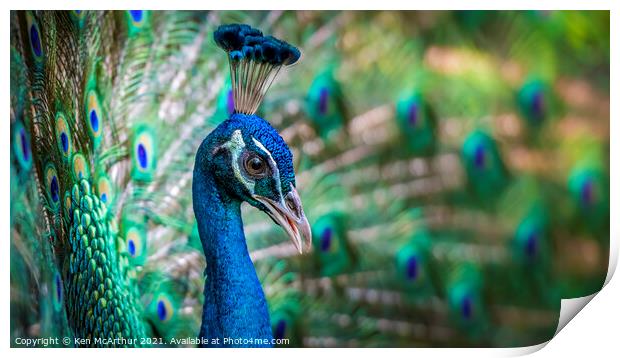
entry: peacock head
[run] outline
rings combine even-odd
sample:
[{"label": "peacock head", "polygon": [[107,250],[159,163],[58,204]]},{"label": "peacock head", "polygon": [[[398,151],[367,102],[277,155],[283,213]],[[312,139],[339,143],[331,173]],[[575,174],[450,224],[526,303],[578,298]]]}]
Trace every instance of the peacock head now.
[{"label": "peacock head", "polygon": [[311,229],[305,216],[300,198],[296,189],[295,176],[291,152],[285,142],[278,133],[268,122],[254,114],[262,100],[269,86],[281,68],[297,62],[300,56],[300,51],[292,45],[270,36],[263,36],[261,31],[244,24],[221,25],[214,33],[215,43],[226,51],[229,58],[234,105],[234,113],[211,133],[208,140],[207,164],[209,172],[213,173],[226,195],[248,203],[268,214],[278,225],[282,226],[299,251],[311,247]]},{"label": "peacock head", "polygon": [[207,156],[207,160],[203,162],[208,172],[212,173],[219,187],[227,197],[246,202],[268,214],[274,222],[282,227],[300,252],[311,246],[311,230],[303,209],[301,200],[296,189],[295,176],[291,152],[285,142],[273,127],[266,121],[258,116],[236,113],[220,125],[209,135],[207,149],[200,154]]}]

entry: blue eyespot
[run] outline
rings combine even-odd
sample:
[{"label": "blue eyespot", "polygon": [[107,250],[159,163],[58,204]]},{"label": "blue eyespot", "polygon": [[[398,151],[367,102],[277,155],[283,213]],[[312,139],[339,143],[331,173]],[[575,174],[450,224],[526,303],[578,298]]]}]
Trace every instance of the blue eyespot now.
[{"label": "blue eyespot", "polygon": [[525,250],[528,257],[533,257],[536,255],[538,246],[538,235],[536,232],[532,232],[528,237],[526,244]]},{"label": "blue eyespot", "polygon": [[21,144],[22,154],[25,161],[28,161],[30,157],[30,153],[27,139],[25,131],[26,130],[22,127],[19,133],[21,140]]},{"label": "blue eyespot", "polygon": [[58,301],[61,301],[62,299],[62,285],[60,277],[59,273],[58,275],[57,273],[55,278],[56,288],[56,297]]},{"label": "blue eyespot", "polygon": [[133,20],[133,21],[138,22],[142,21],[143,17],[143,11],[141,10],[129,10],[129,12]]},{"label": "blue eyespot", "polygon": [[486,154],[485,149],[483,145],[478,145],[476,148],[475,152],[474,163],[477,168],[482,169],[486,166]]},{"label": "blue eyespot", "polygon": [[162,321],[164,321],[166,319],[167,315],[167,311],[165,303],[161,300],[159,300],[157,304],[157,312],[158,318]]},{"label": "blue eyespot", "polygon": [[101,201],[106,204],[112,204],[114,200],[114,193],[113,186],[111,182],[108,177],[104,174],[100,174],[97,180],[96,187],[98,193]]},{"label": "blue eyespot", "polygon": [[145,125],[139,125],[135,130],[133,138],[132,162],[133,166],[132,171],[132,177],[137,180],[144,181],[150,181],[155,171],[157,158],[156,153],[155,139],[151,128]]},{"label": "blue eyespot", "polygon": [[87,13],[82,10],[73,10],[69,12],[70,16],[75,23],[81,28],[83,25],[86,14]]},{"label": "blue eyespot", "polygon": [[323,232],[321,236],[320,243],[320,247],[321,251],[325,252],[329,250],[331,246],[332,239],[333,233],[332,229],[328,227]]},{"label": "blue eyespot", "polygon": [[97,115],[96,110],[92,109],[90,113],[90,121],[93,131],[97,132],[99,127],[99,120]]},{"label": "blue eyespot", "polygon": [[36,61],[42,60],[43,50],[41,39],[40,29],[36,21],[32,12],[28,11],[26,14],[29,42],[30,40],[31,49],[33,56]]},{"label": "blue eyespot", "polygon": [[58,202],[59,200],[59,189],[58,180],[56,176],[52,176],[54,177],[51,180],[50,187],[50,191],[52,199],[54,202]]},{"label": "blue eyespot", "polygon": [[408,119],[408,122],[411,127],[415,127],[418,121],[418,106],[416,103],[412,103],[409,108],[407,119]]},{"label": "blue eyespot", "polygon": [[535,118],[539,120],[543,118],[544,114],[544,94],[542,91],[539,91],[535,92],[532,99],[531,108]]},{"label": "blue eyespot", "polygon": [[583,184],[581,190],[581,199],[583,203],[587,206],[591,206],[594,203],[595,199],[594,190],[595,190],[593,181],[591,179],[587,179]]},{"label": "blue eyespot", "polygon": [[468,296],[466,296],[462,299],[461,304],[461,313],[464,318],[468,320],[472,318],[473,312],[473,306],[471,298]]},{"label": "blue eyespot", "polygon": [[286,330],[287,326],[286,322],[284,319],[280,319],[277,323],[274,332],[274,338],[279,339],[281,339],[285,337]]},{"label": "blue eyespot", "polygon": [[47,191],[48,198],[53,209],[56,210],[58,209],[60,201],[60,197],[59,190],[60,192],[59,181],[57,175],[57,171],[52,163],[48,163],[46,167],[45,172],[45,180]]},{"label": "blue eyespot", "polygon": [[53,305],[56,311],[58,311],[62,308],[63,298],[63,285],[62,280],[60,275],[57,271],[54,276],[53,282],[52,285],[54,286],[53,293]]},{"label": "blue eyespot", "polygon": [[147,154],[143,144],[141,143],[139,143],[137,149],[138,159],[139,165],[143,168],[147,168],[148,163]]},{"label": "blue eyespot", "polygon": [[143,10],[130,10],[126,12],[126,17],[129,27],[128,29],[130,34],[133,35],[139,33],[149,22],[149,11]]},{"label": "blue eyespot", "polygon": [[100,144],[102,136],[103,127],[105,123],[105,114],[102,109],[98,93],[93,89],[88,91],[86,99],[86,109],[85,114],[86,116],[85,121],[91,137],[93,140],[95,148]]},{"label": "blue eyespot", "polygon": [[413,256],[408,259],[407,263],[406,272],[407,278],[410,280],[414,280],[418,277],[419,265],[417,258]]},{"label": "blue eyespot", "polygon": [[[141,226],[134,226],[129,223],[124,234],[124,238],[126,247],[126,252],[129,253],[129,259],[132,264],[139,265],[143,264],[144,262],[146,250],[146,234]],[[107,197],[112,200],[111,196]]]},{"label": "blue eyespot", "polygon": [[129,252],[131,256],[135,256],[135,244],[133,240],[128,240],[128,252]]},{"label": "blue eyespot", "polygon": [[319,112],[322,116],[323,115],[327,114],[328,109],[329,91],[326,87],[322,87],[320,91],[319,98],[318,107],[319,105]]},{"label": "blue eyespot", "polygon": [[165,292],[161,292],[153,302],[152,308],[152,312],[157,318],[160,322],[164,323],[171,320],[174,315],[175,309],[169,297]]},{"label": "blue eyespot", "polygon": [[89,166],[85,156],[80,153],[74,153],[72,160],[72,173],[74,180],[78,181],[83,178],[90,178],[90,173]]},{"label": "blue eyespot", "polygon": [[70,136],[69,127],[67,120],[62,112],[58,112],[56,115],[56,124],[55,128],[56,132],[56,136],[59,150],[64,159],[68,161],[71,156],[72,148],[72,144]]},{"label": "blue eyespot", "polygon": [[66,134],[67,133],[61,133],[61,143],[62,149],[65,153],[68,149],[68,138]]},{"label": "blue eyespot", "polygon": [[30,169],[32,163],[31,158],[30,145],[28,137],[26,130],[20,122],[16,122],[14,130],[13,139],[13,150],[20,165],[22,169],[26,170]]},{"label": "blue eyespot", "polygon": [[34,24],[30,26],[30,37],[33,51],[36,56],[39,57],[42,55],[42,51],[41,46],[39,34],[38,30]]}]

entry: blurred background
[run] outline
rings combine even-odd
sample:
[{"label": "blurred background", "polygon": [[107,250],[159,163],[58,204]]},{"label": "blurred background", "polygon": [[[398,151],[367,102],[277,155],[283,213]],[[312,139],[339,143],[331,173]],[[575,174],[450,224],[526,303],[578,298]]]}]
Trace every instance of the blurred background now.
[{"label": "blurred background", "polygon": [[[298,327],[299,344],[310,346],[507,346],[536,344],[551,338],[557,327],[560,299],[591,294],[601,288],[607,271],[609,235],[609,12],[549,11],[362,12],[358,11],[259,13],[255,25],[270,24],[276,35],[302,47],[303,59],[274,84],[261,114],[277,126],[294,150],[306,212],[313,225],[314,253],[300,258],[286,244],[278,246],[278,228],[273,225],[246,226],[257,266],[272,271],[273,256],[281,257],[298,276],[290,295],[311,302],[295,312],[288,297],[272,299],[274,311],[283,311],[287,327]],[[261,215],[248,210],[249,222]]]},{"label": "blurred background", "polygon": [[[221,23],[244,22],[301,48],[302,61],[281,71],[257,113],[277,128],[293,152],[299,190],[313,233],[313,251],[300,256],[281,230],[265,214],[247,206],[242,207],[248,246],[268,300],[274,337],[289,339],[288,347],[506,347],[532,345],[551,339],[557,327],[561,299],[597,293],[606,278],[609,252],[609,188],[610,58],[609,11],[224,11],[218,12],[155,12],[139,15],[150,22],[155,40],[129,36],[128,59],[134,45],[151,46],[162,66],[144,69],[147,86],[136,104],[121,96],[111,96],[111,115],[158,119],[151,131],[161,155],[148,184],[130,181],[130,163],[109,170],[108,207],[119,223],[119,240],[136,240],[135,251],[125,255],[135,272],[149,331],[151,337],[195,337],[200,325],[205,263],[191,205],[191,174],[195,152],[205,135],[232,113],[233,106],[226,55],[215,46],[211,33]],[[11,232],[11,331],[13,336],[43,336],[67,331],[66,317],[48,287],[61,287],[51,274],[36,275],[37,256],[29,256],[15,235],[22,227]],[[125,57],[104,56],[101,67],[112,74]],[[138,206],[119,208],[132,191],[146,197]],[[81,14],[36,16],[42,19],[83,22]],[[109,18],[129,19],[130,35],[138,20],[120,11]],[[158,318],[157,310],[163,299],[170,317]],[[11,190],[12,203],[23,201],[21,190]],[[119,126],[118,138],[128,138],[131,132]],[[91,16],[109,21],[103,14]]]}]

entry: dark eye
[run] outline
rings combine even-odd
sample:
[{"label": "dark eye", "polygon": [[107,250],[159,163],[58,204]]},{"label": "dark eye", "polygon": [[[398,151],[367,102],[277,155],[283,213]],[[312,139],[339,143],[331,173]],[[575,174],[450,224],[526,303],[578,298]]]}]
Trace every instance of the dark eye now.
[{"label": "dark eye", "polygon": [[247,173],[251,176],[258,177],[262,177],[266,175],[268,167],[263,159],[256,155],[249,155],[244,162],[245,169]]}]

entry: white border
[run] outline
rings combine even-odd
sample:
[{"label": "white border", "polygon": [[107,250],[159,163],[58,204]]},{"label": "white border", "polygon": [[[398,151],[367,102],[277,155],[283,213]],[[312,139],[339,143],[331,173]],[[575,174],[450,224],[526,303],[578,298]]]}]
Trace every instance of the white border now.
[{"label": "white border", "polygon": [[[611,63],[618,59],[618,25],[619,21],[618,2],[611,0],[522,0],[490,1],[470,0],[396,1],[392,0],[347,2],[343,0],[317,0],[297,3],[279,0],[244,1],[138,0],[117,2],[49,0],[21,1],[5,1],[1,5],[6,8],[0,15],[3,35],[0,39],[1,61],[5,79],[9,79],[9,9],[71,9],[75,8],[90,9],[110,8],[115,9],[139,8],[154,9],[255,9],[259,6],[266,9],[416,9],[422,10],[439,9],[588,9],[611,10]],[[538,351],[537,355],[545,357],[564,356],[584,356],[596,351],[610,357],[617,350],[620,286],[618,279],[610,281],[617,265],[620,230],[618,222],[611,220],[611,249],[610,266],[605,287],[600,294],[591,297],[563,302],[563,314],[592,300],[554,339],[547,343],[536,346],[513,349],[438,349],[390,350],[389,354],[405,355],[477,357],[486,356],[511,356],[527,354]],[[9,245],[9,178],[10,122],[8,118],[10,82],[4,81],[1,86],[5,119],[0,121],[0,130],[6,141],[1,155],[2,173],[0,180],[3,195],[0,204],[2,214],[0,218],[5,235],[3,249],[0,254],[4,263],[1,286],[5,301],[0,310],[2,347],[8,354],[31,355],[107,355],[112,352],[105,350],[69,350],[9,349],[9,266],[10,262]],[[304,349],[280,350],[218,350],[217,355],[226,356],[250,354],[254,357],[269,357],[281,355],[307,356],[316,354],[316,350]],[[143,353],[159,356],[178,353],[174,350],[114,350],[113,354],[132,356]],[[612,139],[618,137],[618,123],[611,121],[611,158],[619,157],[620,144]],[[619,212],[617,187],[611,186],[611,213],[617,217]],[[382,354],[379,350],[360,349],[353,352],[336,351],[329,349],[320,353],[363,354]],[[618,69],[611,66],[611,98],[617,93]],[[183,350],[181,354],[204,355],[215,355],[216,351]],[[611,162],[611,184],[619,180],[618,166]],[[611,101],[611,118],[618,117],[617,102]]]}]

